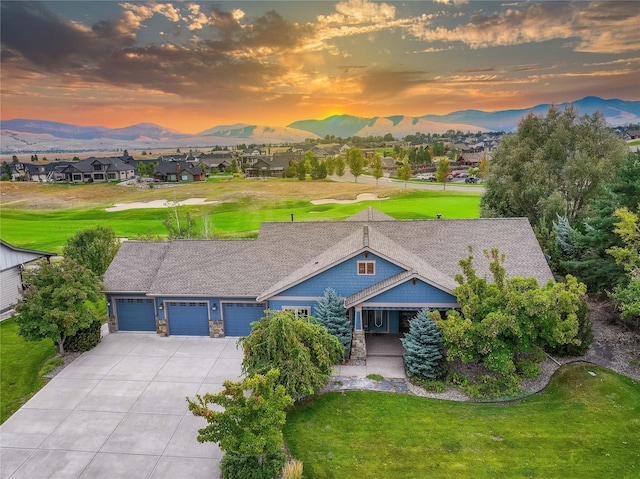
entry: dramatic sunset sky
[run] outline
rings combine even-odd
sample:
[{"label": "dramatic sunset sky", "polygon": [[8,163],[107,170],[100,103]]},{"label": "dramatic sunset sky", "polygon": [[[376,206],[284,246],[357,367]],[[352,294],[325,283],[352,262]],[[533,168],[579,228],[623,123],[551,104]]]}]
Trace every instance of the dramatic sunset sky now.
[{"label": "dramatic sunset sky", "polygon": [[1,119],[26,118],[119,128],[141,122],[151,122],[192,134],[217,125],[243,123],[283,126],[300,119],[321,119],[334,114],[370,116],[443,114],[462,109],[500,110],[577,100],[587,95],[640,101],[640,1],[539,1],[517,2],[451,0],[387,2],[363,0],[329,1],[220,1],[212,2],[66,1],[38,2],[1,0]]}]

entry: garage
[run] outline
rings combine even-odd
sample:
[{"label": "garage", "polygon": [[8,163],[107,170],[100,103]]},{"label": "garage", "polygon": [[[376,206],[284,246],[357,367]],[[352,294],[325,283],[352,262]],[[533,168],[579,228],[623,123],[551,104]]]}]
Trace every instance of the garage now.
[{"label": "garage", "polygon": [[118,324],[118,330],[123,331],[145,331],[156,332],[156,326],[153,299],[147,298],[119,298],[115,300],[116,307],[115,312],[117,316]]},{"label": "garage", "polygon": [[264,316],[264,310],[267,308],[265,303],[241,303],[224,303],[223,308],[223,312],[225,336],[247,336],[251,331],[251,322],[258,321]]},{"label": "garage", "polygon": [[208,309],[208,302],[166,302],[169,333],[171,335],[209,336]]}]

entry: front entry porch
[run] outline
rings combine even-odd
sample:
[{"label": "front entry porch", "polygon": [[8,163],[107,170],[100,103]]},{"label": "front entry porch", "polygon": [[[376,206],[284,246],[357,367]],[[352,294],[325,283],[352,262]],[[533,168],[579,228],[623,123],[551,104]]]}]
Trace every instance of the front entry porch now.
[{"label": "front entry porch", "polygon": [[365,338],[368,357],[377,356],[384,356],[388,357],[403,356],[405,351],[400,339],[404,334],[388,334],[366,333]]},{"label": "front entry porch", "polygon": [[336,367],[336,375],[344,378],[347,377],[352,378],[356,377],[364,379],[369,375],[379,375],[387,379],[406,379],[406,375],[404,367],[404,348],[399,339],[404,335],[398,334],[392,334],[368,333],[362,334],[362,338],[365,343],[366,356],[362,358],[355,358],[352,352],[352,359],[349,363],[340,365]]}]

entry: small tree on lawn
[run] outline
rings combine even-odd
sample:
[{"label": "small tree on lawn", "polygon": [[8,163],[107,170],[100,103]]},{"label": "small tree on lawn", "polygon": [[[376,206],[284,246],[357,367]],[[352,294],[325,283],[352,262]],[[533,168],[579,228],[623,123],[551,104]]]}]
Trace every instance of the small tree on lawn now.
[{"label": "small tree on lawn", "polygon": [[445,158],[441,158],[438,162],[436,173],[436,180],[443,183],[443,189],[446,189],[446,182],[448,177],[450,173],[450,165],[449,161]]},{"label": "small tree on lawn", "polygon": [[407,182],[411,177],[412,173],[411,168],[406,158],[403,162],[403,163],[402,167],[397,168],[397,176],[405,182],[405,187],[407,186]]},{"label": "small tree on lawn", "polygon": [[[224,381],[224,390],[216,394],[197,395],[194,401],[187,399],[190,411],[196,416],[204,417],[209,424],[198,431],[198,442],[216,442],[226,454],[221,463],[223,477],[232,478],[271,479],[279,477],[285,462],[285,456],[282,451],[283,443],[282,428],[286,421],[285,408],[293,404],[292,398],[286,394],[284,386],[277,384],[279,374],[278,370],[270,370],[264,375],[255,375],[240,382]],[[221,406],[222,411],[208,408],[211,404]]]},{"label": "small tree on lawn", "polygon": [[350,353],[352,338],[352,326],[342,300],[332,288],[328,288],[325,292],[323,298],[317,304],[315,309],[317,321],[328,329],[329,333],[338,338],[344,349],[343,357],[347,359]]},{"label": "small tree on lawn", "polygon": [[63,255],[67,258],[75,260],[78,263],[86,267],[99,277],[102,278],[108,267],[119,249],[121,244],[116,237],[115,233],[111,227],[100,226],[79,231],[72,237],[68,239],[63,249]]},{"label": "small tree on lawn", "polygon": [[191,216],[189,212],[187,211],[184,218],[180,216],[179,211],[178,202],[174,201],[168,210],[167,217],[163,222],[168,232],[168,239],[172,240],[175,239],[189,239],[197,237],[197,234],[195,230],[196,224],[195,220]]},{"label": "small tree on lawn", "polygon": [[79,331],[90,327],[94,321],[100,321],[95,305],[102,297],[100,281],[93,272],[72,260],[66,259],[61,262],[52,264],[44,263],[35,269],[29,269],[24,272],[24,278],[27,288],[23,295],[24,301],[16,306],[16,322],[19,328],[19,334],[28,341],[39,341],[48,337],[58,346],[59,354],[64,354],[65,340]]},{"label": "small tree on lawn", "polygon": [[341,155],[336,158],[335,169],[335,174],[339,177],[340,177],[344,176],[346,169],[346,162],[344,156]]},{"label": "small tree on lawn", "polygon": [[377,154],[374,157],[373,163],[373,167],[371,171],[372,176],[376,179],[376,185],[378,185],[379,178],[383,177],[384,173],[383,168],[381,155]]},{"label": "small tree on lawn", "polygon": [[244,348],[243,371],[246,375],[265,374],[272,368],[277,368],[280,372],[278,382],[284,386],[288,394],[297,399],[314,393],[326,385],[331,375],[333,365],[343,356],[343,347],[336,337],[332,335],[312,317],[295,318],[293,311],[266,311],[266,316],[254,324],[250,334],[237,341]]},{"label": "small tree on lawn", "polygon": [[438,328],[433,320],[428,317],[428,310],[423,308],[414,319],[410,321],[410,330],[401,340],[405,350],[404,359],[405,367],[409,375],[418,379],[429,381],[441,378],[446,374],[447,368],[445,348]]},{"label": "small tree on lawn", "polygon": [[354,147],[347,150],[347,161],[351,174],[354,176],[356,184],[358,176],[362,175],[364,171],[364,167],[366,163],[366,160],[363,153],[361,149]]}]

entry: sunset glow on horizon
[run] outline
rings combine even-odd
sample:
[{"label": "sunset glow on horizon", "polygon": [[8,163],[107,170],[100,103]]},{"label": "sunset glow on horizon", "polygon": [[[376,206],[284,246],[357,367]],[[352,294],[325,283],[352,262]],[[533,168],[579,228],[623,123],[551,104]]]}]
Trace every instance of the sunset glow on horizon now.
[{"label": "sunset glow on horizon", "polygon": [[26,2],[1,0],[1,120],[20,118],[119,128],[147,121],[192,134],[220,125],[240,123],[285,126],[295,121],[346,114],[364,117],[400,115],[418,116],[472,109],[489,111],[525,108],[542,103],[563,103],[592,95],[607,99],[640,100],[640,1],[603,2],[569,1],[512,2],[451,0],[388,2],[364,0],[326,1],[221,1],[215,2],[64,1]]}]

